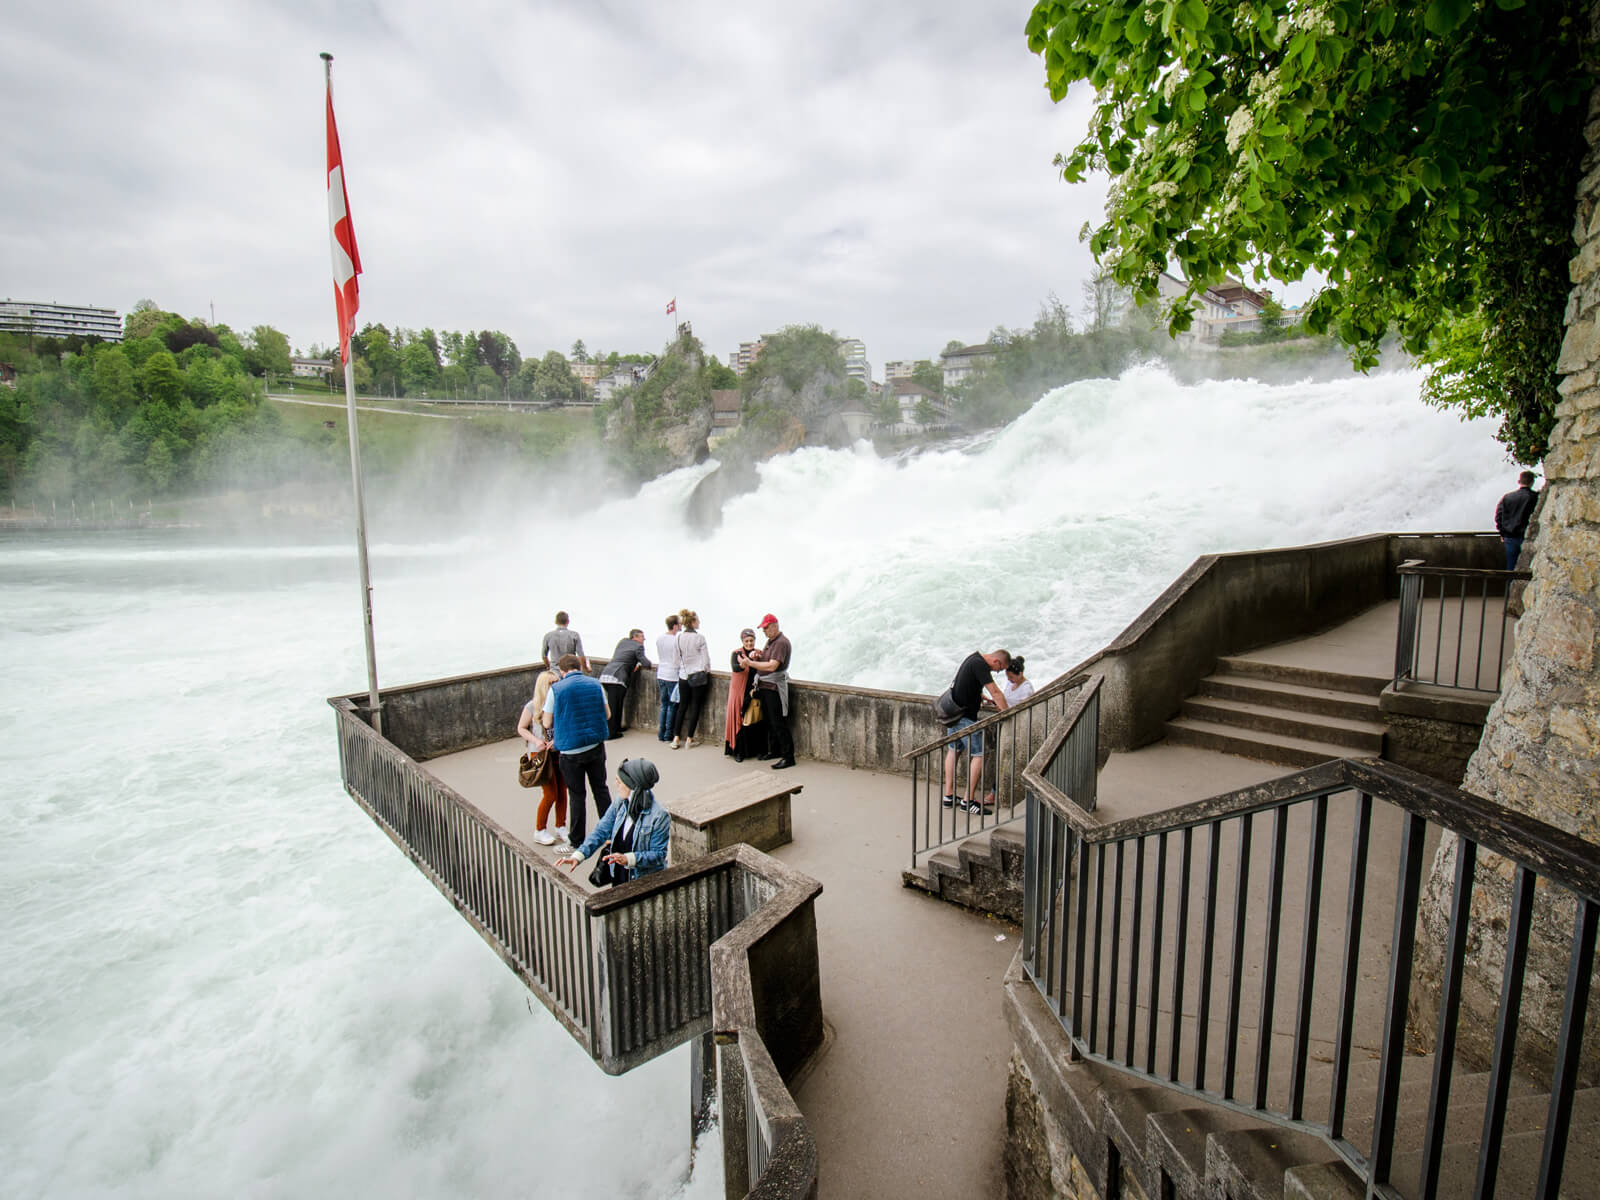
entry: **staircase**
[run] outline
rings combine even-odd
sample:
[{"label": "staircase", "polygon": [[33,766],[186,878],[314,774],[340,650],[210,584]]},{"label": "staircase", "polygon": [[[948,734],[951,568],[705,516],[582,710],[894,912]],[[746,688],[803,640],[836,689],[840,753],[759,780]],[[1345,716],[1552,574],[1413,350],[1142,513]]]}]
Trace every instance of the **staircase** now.
[{"label": "staircase", "polygon": [[1219,658],[1217,672],[1200,681],[1198,691],[1184,702],[1180,714],[1165,724],[1167,741],[1292,767],[1306,767],[1337,757],[1381,756],[1384,731],[1377,698],[1389,680],[1288,665],[1245,656]]},{"label": "staircase", "polygon": [[920,889],[939,899],[1018,923],[1022,920],[1024,877],[1024,833],[1020,821],[934,851],[920,867],[902,872],[903,886]]},{"label": "staircase", "polygon": [[[1320,1138],[1263,1122],[1161,1087],[1132,1084],[1127,1077],[1085,1063],[1073,1071],[1086,1090],[1076,1098],[1087,1118],[1097,1118],[1106,1151],[1102,1195],[1136,1194],[1123,1184],[1133,1181],[1146,1196],[1190,1200],[1213,1197],[1249,1200],[1362,1200],[1366,1189]],[[1536,1190],[1549,1096],[1521,1078],[1512,1083],[1495,1193],[1507,1197],[1533,1196]],[[1453,1079],[1437,1196],[1473,1196],[1489,1075],[1457,1073]],[[1398,1101],[1401,1114],[1390,1177],[1395,1193],[1409,1200],[1420,1195],[1421,1150],[1431,1082],[1433,1055],[1407,1057]],[[1600,1090],[1575,1093],[1562,1197],[1600,1197],[1600,1150],[1593,1135],[1600,1130]],[[1348,1095],[1351,1113],[1370,1112],[1378,1066],[1376,1060],[1352,1064]],[[1345,1132],[1349,1143],[1365,1154],[1371,1143],[1371,1121],[1352,1119]]]}]

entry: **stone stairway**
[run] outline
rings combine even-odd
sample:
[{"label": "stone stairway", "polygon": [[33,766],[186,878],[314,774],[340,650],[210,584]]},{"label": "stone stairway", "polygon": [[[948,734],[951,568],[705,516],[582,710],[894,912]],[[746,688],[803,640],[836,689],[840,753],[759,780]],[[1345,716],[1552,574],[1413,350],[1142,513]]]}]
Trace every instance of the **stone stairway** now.
[{"label": "stone stairway", "polygon": [[919,889],[948,902],[1019,923],[1022,917],[1024,874],[1024,831],[1020,820],[933,851],[919,868],[902,871],[903,886]]},{"label": "stone stairway", "polygon": [[1246,656],[1220,658],[1217,671],[1201,681],[1197,693],[1185,701],[1180,714],[1165,724],[1167,741],[1292,767],[1310,766],[1331,758],[1382,755],[1384,731],[1377,698],[1389,680],[1290,665]]},{"label": "stone stairway", "polygon": [[[1219,1197],[1235,1200],[1359,1200],[1367,1194],[1355,1176],[1319,1138],[1252,1119],[1246,1115],[1085,1063],[1085,1093],[1074,1097],[1084,1117],[1097,1121],[1106,1151],[1100,1193],[1190,1200]],[[1442,1198],[1473,1195],[1489,1076],[1456,1072],[1453,1079],[1438,1193]],[[1549,1096],[1521,1078],[1512,1083],[1496,1195],[1533,1196],[1540,1163]],[[1408,1057],[1404,1065],[1391,1184],[1407,1200],[1417,1195],[1433,1058],[1425,1055]],[[1588,1090],[1576,1094],[1561,1196],[1600,1198],[1600,1146],[1593,1134],[1600,1129],[1600,1091]],[[1365,1151],[1371,1145],[1371,1109],[1377,1083],[1376,1060],[1352,1063],[1347,1109],[1354,1115],[1345,1130],[1347,1141]],[[1312,1093],[1327,1087],[1325,1066],[1320,1080],[1308,1081]],[[1308,1115],[1325,1116],[1325,1100],[1320,1111],[1308,1104]]]}]

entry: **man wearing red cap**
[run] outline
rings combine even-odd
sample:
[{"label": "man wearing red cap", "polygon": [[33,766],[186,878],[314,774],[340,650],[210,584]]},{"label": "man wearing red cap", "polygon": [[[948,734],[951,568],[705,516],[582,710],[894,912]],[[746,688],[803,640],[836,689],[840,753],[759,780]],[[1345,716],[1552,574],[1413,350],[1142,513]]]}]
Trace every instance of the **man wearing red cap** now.
[{"label": "man wearing red cap", "polygon": [[758,626],[767,638],[761,659],[750,658],[741,653],[738,660],[741,668],[752,668],[759,673],[757,688],[762,695],[762,718],[769,723],[770,755],[765,757],[777,757],[771,769],[780,770],[795,766],[793,738],[789,726],[788,670],[792,652],[790,641],[781,631],[776,617],[770,613],[763,616]]}]

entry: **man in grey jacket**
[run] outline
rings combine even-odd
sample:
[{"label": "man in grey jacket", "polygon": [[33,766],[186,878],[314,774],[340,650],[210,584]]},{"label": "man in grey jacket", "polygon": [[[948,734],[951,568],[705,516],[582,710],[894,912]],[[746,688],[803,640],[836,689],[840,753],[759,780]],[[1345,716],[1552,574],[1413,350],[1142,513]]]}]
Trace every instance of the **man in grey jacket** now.
[{"label": "man in grey jacket", "polygon": [[581,635],[568,628],[569,616],[565,610],[555,613],[555,627],[544,636],[541,647],[541,657],[547,665],[553,666],[559,662],[560,658],[568,654],[576,655],[581,661],[583,669],[588,670],[589,663],[582,647]]},{"label": "man in grey jacket", "polygon": [[652,666],[644,651],[644,633],[640,628],[631,629],[628,637],[619,641],[610,660],[602,671],[600,681],[605,691],[609,705],[608,726],[608,740],[615,740],[623,736],[623,709],[633,674],[641,667],[648,668]]}]

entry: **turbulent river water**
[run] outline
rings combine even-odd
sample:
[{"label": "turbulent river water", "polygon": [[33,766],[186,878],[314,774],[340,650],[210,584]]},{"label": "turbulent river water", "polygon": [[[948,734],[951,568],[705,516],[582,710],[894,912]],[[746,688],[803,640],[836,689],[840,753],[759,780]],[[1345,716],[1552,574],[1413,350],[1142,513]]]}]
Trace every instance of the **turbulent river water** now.
[{"label": "turbulent river water", "polygon": [[[154,531],[0,538],[0,764],[6,784],[0,818],[0,1161],[5,1193],[21,1196],[720,1196],[714,1148],[690,1175],[684,1052],[617,1079],[604,1077],[341,790],[328,695],[365,687],[353,540],[300,544]],[[732,503],[714,535],[690,533],[682,510],[704,468],[674,473],[623,499],[586,473],[527,483],[519,504],[466,525],[448,541],[412,542],[403,518],[377,512],[370,523],[379,680],[387,685],[534,660],[555,608],[568,608],[591,653],[604,655],[631,624],[655,633],[668,610],[695,607],[720,662],[743,627],[772,610],[794,640],[796,677],[937,692],[969,649],[1002,645],[1025,654],[1039,684],[1106,643],[1200,553],[1322,540],[1383,529],[1482,529],[1515,477],[1489,427],[1427,409],[1412,372],[1289,387],[1234,382],[1181,386],[1154,370],[1054,390],[1009,427],[954,448],[881,460],[869,450],[805,450],[764,466],[759,490]]]}]

